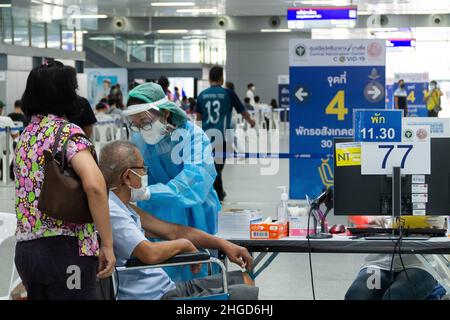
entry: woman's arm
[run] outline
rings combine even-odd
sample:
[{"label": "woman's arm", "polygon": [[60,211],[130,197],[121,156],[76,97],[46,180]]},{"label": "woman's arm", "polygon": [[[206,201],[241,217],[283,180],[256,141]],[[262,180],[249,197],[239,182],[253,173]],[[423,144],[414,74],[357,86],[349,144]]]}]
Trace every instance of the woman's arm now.
[{"label": "woman's arm", "polygon": [[82,181],[82,185],[87,197],[89,206],[96,228],[100,234],[102,246],[100,256],[100,270],[99,277],[112,273],[115,263],[115,258],[113,252],[113,248],[112,231],[110,223],[106,184],[102,174],[89,150],[85,149],[77,153],[71,158],[70,163],[73,168]]}]

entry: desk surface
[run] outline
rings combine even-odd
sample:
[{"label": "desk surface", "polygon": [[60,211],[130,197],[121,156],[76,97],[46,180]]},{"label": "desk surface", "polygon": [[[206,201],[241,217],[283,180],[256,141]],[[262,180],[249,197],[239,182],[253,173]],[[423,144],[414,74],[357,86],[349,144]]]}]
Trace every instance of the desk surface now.
[{"label": "desk surface", "polygon": [[[352,239],[347,236],[341,236],[337,235],[330,239],[310,239],[311,252],[318,253],[392,253],[394,249],[396,240],[376,240]],[[236,244],[247,248],[252,252],[280,252],[303,253],[309,252],[308,245],[308,240],[304,237],[289,237],[276,240],[261,240],[239,239],[226,239]],[[409,240],[404,237],[401,245],[401,254],[450,254],[450,238],[444,237],[436,237],[425,240]]]}]

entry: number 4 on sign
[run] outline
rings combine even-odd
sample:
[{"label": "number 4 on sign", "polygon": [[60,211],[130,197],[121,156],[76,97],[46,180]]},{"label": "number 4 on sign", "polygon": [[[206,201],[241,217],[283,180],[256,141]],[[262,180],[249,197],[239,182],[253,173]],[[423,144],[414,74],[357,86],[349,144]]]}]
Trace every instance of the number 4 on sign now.
[{"label": "number 4 on sign", "polygon": [[348,109],[345,106],[345,95],[344,90],[339,90],[334,97],[330,102],[326,108],[325,113],[328,115],[337,115],[338,120],[340,121],[345,120],[345,115],[349,114],[348,113]]}]

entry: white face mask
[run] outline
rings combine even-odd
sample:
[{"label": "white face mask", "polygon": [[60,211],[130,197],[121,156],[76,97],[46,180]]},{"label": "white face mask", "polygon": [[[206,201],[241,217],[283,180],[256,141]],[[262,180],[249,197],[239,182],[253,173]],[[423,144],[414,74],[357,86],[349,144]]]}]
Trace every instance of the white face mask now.
[{"label": "white face mask", "polygon": [[436,86],[434,85],[430,85],[430,88],[429,86],[430,91],[434,91],[432,90],[436,89]]},{"label": "white face mask", "polygon": [[139,188],[134,188],[130,186],[128,186],[131,190],[131,195],[130,202],[144,201],[149,199],[148,182],[148,175],[142,175],[142,176],[136,173],[136,172],[132,170],[130,171],[139,177],[140,177],[141,187]]},{"label": "white face mask", "polygon": [[155,121],[152,125],[152,128],[149,130],[140,130],[141,135],[145,142],[151,145],[154,145],[158,143],[167,135],[168,131],[166,127],[167,126],[163,124],[158,120],[159,121]]}]

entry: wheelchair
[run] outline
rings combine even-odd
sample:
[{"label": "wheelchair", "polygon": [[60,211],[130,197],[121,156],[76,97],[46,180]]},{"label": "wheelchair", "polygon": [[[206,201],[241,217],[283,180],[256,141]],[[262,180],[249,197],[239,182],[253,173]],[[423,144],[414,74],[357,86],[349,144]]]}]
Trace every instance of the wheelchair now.
[{"label": "wheelchair", "polygon": [[199,252],[197,253],[179,254],[159,264],[146,264],[136,259],[128,260],[124,267],[116,267],[115,272],[110,278],[99,280],[98,290],[98,294],[101,299],[108,300],[117,300],[119,285],[120,287],[120,273],[136,270],[155,268],[159,268],[200,264],[207,264],[211,267],[213,265],[217,265],[220,269],[222,277],[222,284],[223,292],[203,297],[184,297],[176,299],[178,300],[229,300],[227,270],[224,264],[218,259],[213,257],[207,252]]}]

